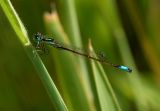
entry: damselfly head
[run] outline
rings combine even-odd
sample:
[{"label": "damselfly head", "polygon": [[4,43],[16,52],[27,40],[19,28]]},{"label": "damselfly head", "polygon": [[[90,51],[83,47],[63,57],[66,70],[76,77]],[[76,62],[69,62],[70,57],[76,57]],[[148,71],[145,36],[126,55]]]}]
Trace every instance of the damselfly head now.
[{"label": "damselfly head", "polygon": [[33,38],[35,42],[41,42],[43,39],[43,35],[41,33],[37,32],[34,36],[34,38]]}]

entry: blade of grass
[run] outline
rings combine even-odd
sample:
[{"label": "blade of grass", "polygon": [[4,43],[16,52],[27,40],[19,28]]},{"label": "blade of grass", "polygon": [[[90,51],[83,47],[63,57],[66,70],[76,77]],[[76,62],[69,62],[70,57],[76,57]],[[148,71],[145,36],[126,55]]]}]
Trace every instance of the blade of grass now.
[{"label": "blade of grass", "polygon": [[[94,78],[95,84],[97,91],[97,93],[98,95],[101,108],[102,111],[121,111],[121,108],[115,95],[111,85],[107,77],[107,75],[104,70],[101,64],[96,62],[97,61],[93,61],[93,59],[91,62],[92,70]],[[93,51],[92,45],[91,44],[91,40],[89,43],[89,50],[92,51]]]},{"label": "blade of grass", "polygon": [[104,3],[106,8],[105,9],[100,7],[103,14],[105,18],[106,22],[106,24],[110,26],[112,32],[116,39],[116,41],[119,47],[120,53],[122,57],[122,59],[126,65],[131,67],[133,70],[132,75],[128,75],[128,78],[130,82],[132,87],[131,87],[134,94],[137,107],[140,111],[146,111],[148,108],[147,102],[146,100],[145,102],[146,98],[143,93],[145,89],[143,86],[143,84],[140,77],[138,76],[140,75],[138,70],[137,69],[132,56],[131,52],[129,48],[128,41],[127,41],[125,33],[123,29],[119,18],[118,15],[117,7],[115,1],[111,0],[105,0],[105,2]]},{"label": "blade of grass", "polygon": [[[73,45],[74,46],[78,47],[83,48],[80,32],[79,27],[77,16],[76,10],[75,7],[75,1],[73,0],[62,0],[64,13],[66,13],[66,16],[65,23],[67,27],[68,31],[67,30],[68,35],[70,38]],[[91,90],[91,85],[89,80],[89,76],[86,63],[85,62],[83,58],[79,58],[77,59],[79,63],[77,64],[77,68],[78,67],[81,74],[80,73],[79,78],[81,78],[81,82],[85,91],[85,92],[90,109],[93,109],[94,106],[93,101],[88,95],[91,95],[92,98],[93,94]]]},{"label": "blade of grass", "polygon": [[[64,5],[63,11],[64,9],[67,16],[65,17],[67,18],[65,22],[66,26],[67,24],[67,29],[69,29],[68,34],[69,38],[70,38],[73,45],[74,46],[78,47],[83,48],[80,32],[77,16],[75,5],[75,1],[73,0],[62,0]],[[79,58],[77,59],[79,63],[77,67],[79,67],[81,72],[80,71],[81,75],[80,73],[80,78],[82,78],[82,80],[86,80],[82,82],[83,86],[85,90],[86,95],[89,95],[93,96],[92,92],[91,91],[90,83],[88,75],[89,75],[88,72],[86,64],[83,58]],[[91,109],[92,109],[94,105],[92,103],[94,102],[89,98],[88,98],[90,105],[89,105]],[[87,97],[89,96],[85,96]]]},{"label": "blade of grass", "polygon": [[53,104],[58,111],[67,111],[67,108],[62,98],[57,89],[48,72],[41,60],[36,52],[36,51],[31,44],[28,37],[27,32],[23,24],[18,16],[18,15],[14,9],[10,1],[8,0],[1,0],[0,3],[0,5],[9,21],[13,29],[17,35],[17,36],[24,47],[24,48],[26,52],[33,64],[36,69],[41,80],[48,93],[49,96]]},{"label": "blade of grass", "polygon": [[[58,76],[63,94],[69,110],[86,111],[90,110],[88,106],[88,104],[92,104],[90,103],[88,103],[87,98],[91,96],[93,95],[91,94],[85,95],[84,86],[81,84],[86,81],[86,80],[80,77],[82,73],[78,63],[77,62],[77,58],[79,58],[79,55],[78,57],[70,53],[63,51],[60,52],[58,49],[58,53],[56,49],[55,49],[52,54],[53,58],[55,62],[55,66],[57,70],[58,74],[57,76]],[[48,31],[56,40],[66,44],[69,45],[71,44],[66,34],[63,29],[58,17],[58,15],[56,11],[55,11],[50,14],[46,13],[44,17],[46,28]],[[91,110],[94,111],[94,107],[93,105]],[[66,62],[67,64],[67,65],[65,64]],[[72,84],[72,88],[71,86]]]},{"label": "blade of grass", "polygon": [[66,13],[67,21],[65,21],[65,24],[67,24],[67,27],[68,31],[67,31],[70,38],[74,46],[81,47],[82,47],[82,42],[80,34],[79,27],[78,23],[77,16],[75,8],[75,4],[74,0],[61,0],[63,1],[64,9],[67,14]]}]

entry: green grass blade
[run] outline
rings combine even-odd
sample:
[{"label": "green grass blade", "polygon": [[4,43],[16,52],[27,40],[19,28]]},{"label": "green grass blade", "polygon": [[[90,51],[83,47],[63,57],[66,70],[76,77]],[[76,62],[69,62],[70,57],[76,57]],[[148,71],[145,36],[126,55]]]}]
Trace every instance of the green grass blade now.
[{"label": "green grass blade", "polygon": [[[137,69],[133,58],[128,44],[124,30],[120,21],[120,19],[118,15],[118,11],[117,9],[116,2],[112,0],[104,0],[106,1],[105,4],[107,4],[105,9],[102,9],[102,11],[106,19],[107,24],[112,27],[111,28],[111,29],[116,39],[116,41],[119,47],[120,53],[124,62],[124,64],[132,68],[133,70],[132,75],[130,75],[128,76],[128,80],[129,80],[132,87],[131,87],[135,97],[136,104],[139,110],[143,111],[144,110],[148,109],[147,104],[145,100],[147,98],[143,95],[144,89],[143,84],[139,75],[140,75],[138,69]],[[103,10],[107,10],[107,12],[105,11]],[[143,101],[145,102],[142,102]]]},{"label": "green grass blade", "polygon": [[9,21],[11,25],[11,26],[17,35],[17,36],[24,47],[24,48],[26,52],[33,64],[36,69],[41,80],[49,95],[52,102],[55,106],[55,108],[59,111],[67,111],[66,105],[65,104],[58,91],[47,70],[41,60],[36,52],[36,51],[31,44],[28,38],[27,32],[23,24],[18,16],[18,15],[14,9],[10,1],[8,0],[1,0],[0,3],[0,5]]},{"label": "green grass blade", "polygon": [[67,27],[68,31],[67,30],[70,40],[71,38],[71,41],[73,45],[78,47],[82,47],[82,42],[81,38],[80,33],[78,22],[77,15],[75,7],[75,1],[73,0],[62,0],[63,2],[63,6],[64,4],[63,10],[65,10],[66,16],[67,19],[66,19],[65,23]]},{"label": "green grass blade", "polygon": [[57,110],[58,111],[68,111],[68,110],[61,96],[54,83],[48,72],[40,58],[34,51],[32,47],[30,46],[26,46],[25,49],[28,55],[36,69],[41,80],[48,93],[48,95],[49,95],[52,102],[54,106]]},{"label": "green grass blade", "polygon": [[[90,110],[89,107],[90,103],[91,105],[93,104],[92,102],[88,102],[88,97],[91,96],[92,93],[88,95],[85,94],[85,86],[84,82],[86,82],[86,79],[83,79],[83,74],[81,70],[77,61],[77,58],[79,58],[79,56],[75,56],[74,54],[61,50],[62,51],[53,48],[52,55],[55,62],[56,71],[59,73],[57,75],[60,82],[60,87],[61,87],[64,98],[69,109],[69,110],[86,111]],[[45,21],[46,27],[48,31],[57,41],[61,42],[70,46],[71,43],[70,42],[68,38],[68,37],[64,31],[62,26],[59,20],[58,15],[56,11],[55,11],[50,14],[45,14]],[[94,109],[94,105],[90,108]],[[72,83],[72,88],[71,86]]]},{"label": "green grass blade", "polygon": [[[97,91],[98,96],[101,108],[102,111],[121,111],[121,108],[115,95],[111,85],[107,77],[107,75],[104,70],[101,64],[96,62],[97,61],[93,61],[92,59],[91,63],[93,75],[94,77],[93,76],[95,83],[95,84]],[[91,44],[89,44],[89,47],[91,51],[93,50]]]},{"label": "green grass blade", "polygon": [[[68,31],[67,32],[72,44],[72,46],[76,46],[78,48],[83,48],[82,41],[80,33],[79,25],[77,17],[75,2],[75,0],[62,0],[63,2],[64,8],[62,9],[66,11],[63,12],[66,13],[66,18],[65,23],[67,27]],[[79,59],[75,60],[79,62],[77,67],[79,67],[79,70],[81,74],[80,73],[80,78],[81,78],[86,81],[83,81],[82,83],[85,90],[86,95],[87,99],[88,100],[90,104],[89,106],[92,110],[93,106],[93,100],[89,99],[87,95],[89,95],[93,96],[91,89],[91,85],[89,79],[89,75],[86,63],[83,58],[77,58]]]},{"label": "green grass blade", "polygon": [[1,0],[0,3],[1,6],[4,12],[10,23],[13,28],[13,29],[16,33],[23,45],[28,44],[30,44],[30,42],[27,36],[28,36],[27,33],[27,32],[19,17],[18,16],[11,3],[9,0]]},{"label": "green grass blade", "polygon": [[[68,37],[70,38],[72,45],[72,46],[76,46],[78,48],[83,48],[82,41],[81,37],[80,32],[77,14],[75,2],[75,0],[62,0],[63,2],[63,9],[65,14],[66,12],[66,18],[65,23],[67,27],[68,30],[67,31]],[[83,80],[82,83],[83,87],[85,91],[85,97],[86,97],[89,104],[89,108],[92,109],[93,109],[94,105],[93,103],[94,103],[92,99],[90,97],[94,96],[93,95],[92,91],[91,90],[91,85],[89,79],[89,75],[86,63],[83,58],[76,58],[78,59],[74,61],[77,62],[78,60],[78,66],[76,66],[80,69],[78,69],[80,73],[80,76],[79,77]],[[91,96],[88,96],[89,95]]]}]

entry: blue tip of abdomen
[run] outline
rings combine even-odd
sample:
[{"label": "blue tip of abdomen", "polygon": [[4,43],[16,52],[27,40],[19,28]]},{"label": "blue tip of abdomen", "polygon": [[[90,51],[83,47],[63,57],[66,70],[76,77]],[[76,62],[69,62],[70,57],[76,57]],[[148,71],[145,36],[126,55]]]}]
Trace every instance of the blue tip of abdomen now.
[{"label": "blue tip of abdomen", "polygon": [[132,71],[132,69],[131,69],[126,66],[125,66],[120,65],[116,67],[124,71],[126,71],[131,73]]}]

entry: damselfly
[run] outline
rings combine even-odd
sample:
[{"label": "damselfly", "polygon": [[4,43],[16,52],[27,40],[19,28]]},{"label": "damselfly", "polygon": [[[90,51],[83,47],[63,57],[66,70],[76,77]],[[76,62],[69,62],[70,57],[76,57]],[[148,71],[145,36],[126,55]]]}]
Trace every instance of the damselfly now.
[{"label": "damselfly", "polygon": [[44,48],[44,44],[46,44],[54,47],[55,48],[60,49],[74,53],[78,55],[80,55],[86,57],[90,59],[92,59],[99,62],[107,64],[114,67],[122,70],[128,72],[132,72],[132,68],[131,70],[129,67],[121,65],[119,65],[111,63],[105,59],[105,58],[104,54],[97,54],[97,56],[94,56],[87,53],[75,50],[73,48],[69,48],[64,45],[63,45],[60,43],[56,41],[52,38],[44,36],[40,33],[39,32],[34,35],[34,40],[36,43],[36,49],[40,49],[41,50],[46,49]]}]

